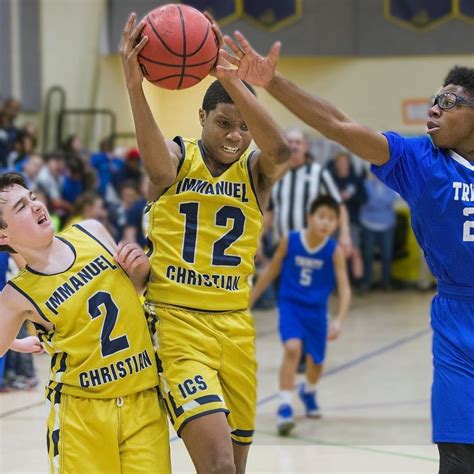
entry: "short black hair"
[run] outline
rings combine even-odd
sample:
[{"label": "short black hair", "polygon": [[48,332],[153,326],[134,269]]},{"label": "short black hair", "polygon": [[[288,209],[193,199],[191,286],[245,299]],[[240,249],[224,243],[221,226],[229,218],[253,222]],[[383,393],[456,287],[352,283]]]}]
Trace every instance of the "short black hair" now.
[{"label": "short black hair", "polygon": [[[25,179],[21,174],[12,172],[0,174],[0,192],[2,192],[14,185],[18,185],[28,190]],[[0,252],[16,253],[14,249],[9,246],[5,245],[0,245]],[[3,220],[1,210],[0,211],[0,229],[5,229],[7,226]]]},{"label": "short black hair", "polygon": [[444,87],[451,84],[463,87],[473,98],[474,96],[474,68],[470,68],[462,66],[454,66],[449,72],[445,79],[443,86]]},{"label": "short black hair", "polygon": [[[207,113],[216,108],[219,103],[230,104],[234,103],[232,99],[225,89],[223,85],[216,79],[207,89],[203,99],[202,105],[202,109]],[[249,84],[243,81],[246,87],[251,91],[254,96],[256,95],[254,88]]]},{"label": "short black hair", "polygon": [[340,209],[339,205],[336,200],[332,197],[328,195],[321,195],[313,201],[310,207],[310,214],[312,215],[321,207],[325,206],[335,211],[336,215],[339,217],[340,213]]}]

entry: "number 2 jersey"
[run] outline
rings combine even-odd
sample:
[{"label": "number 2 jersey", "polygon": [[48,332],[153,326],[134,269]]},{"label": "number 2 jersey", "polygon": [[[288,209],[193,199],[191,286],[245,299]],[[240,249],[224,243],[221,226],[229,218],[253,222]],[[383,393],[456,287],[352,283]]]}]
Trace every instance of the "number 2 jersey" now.
[{"label": "number 2 jersey", "polygon": [[110,252],[84,228],[79,225],[74,225],[56,236],[70,247],[74,254],[74,261],[66,271],[55,274],[42,274],[28,268],[23,269],[9,284],[30,300],[42,317],[54,325],[54,329],[48,333],[37,324],[38,334],[51,358],[50,380],[47,388],[78,397],[109,398],[126,396],[158,385],[157,370],[153,347],[144,312],[133,284],[125,273],[114,260]]},{"label": "number 2 jersey", "polygon": [[207,311],[226,311],[248,308],[249,280],[254,271],[254,261],[262,224],[262,216],[253,186],[250,164],[253,152],[247,150],[241,157],[219,176],[212,176],[203,160],[204,152],[200,140],[177,137],[175,141],[180,145],[183,154],[176,181],[153,205],[150,210],[148,237],[151,243],[151,273],[146,295],[147,303],[166,304]]},{"label": "number 2 jersey", "polygon": [[337,244],[336,240],[329,238],[313,249],[309,248],[305,239],[305,230],[301,231],[291,231],[288,235],[287,253],[283,260],[279,286],[279,302],[290,302],[309,306],[326,308],[329,298],[335,287],[336,283],[333,257]]}]

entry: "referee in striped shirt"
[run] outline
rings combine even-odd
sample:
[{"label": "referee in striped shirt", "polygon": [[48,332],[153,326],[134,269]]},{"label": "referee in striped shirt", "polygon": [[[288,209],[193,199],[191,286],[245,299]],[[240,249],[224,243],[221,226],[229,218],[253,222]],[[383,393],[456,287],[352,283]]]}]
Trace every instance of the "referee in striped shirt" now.
[{"label": "referee in striped shirt", "polygon": [[275,184],[272,190],[268,209],[269,214],[266,218],[267,230],[273,230],[273,244],[276,245],[289,231],[303,229],[306,225],[307,214],[311,204],[320,194],[329,194],[340,204],[339,242],[347,255],[351,249],[351,242],[347,209],[342,201],[339,191],[328,170],[324,169],[318,162],[307,162],[308,143],[301,129],[291,129],[286,135],[291,151],[290,170],[280,181]]}]

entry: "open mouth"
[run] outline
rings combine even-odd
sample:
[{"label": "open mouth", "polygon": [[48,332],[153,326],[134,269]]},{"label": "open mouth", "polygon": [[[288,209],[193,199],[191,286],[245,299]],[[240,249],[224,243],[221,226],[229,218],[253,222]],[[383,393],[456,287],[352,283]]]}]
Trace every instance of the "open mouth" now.
[{"label": "open mouth", "polygon": [[233,147],[225,146],[225,144],[222,148],[226,153],[237,154],[239,150],[239,147]]},{"label": "open mouth", "polygon": [[48,222],[48,218],[43,214],[38,220],[38,224],[40,225],[44,224]]}]

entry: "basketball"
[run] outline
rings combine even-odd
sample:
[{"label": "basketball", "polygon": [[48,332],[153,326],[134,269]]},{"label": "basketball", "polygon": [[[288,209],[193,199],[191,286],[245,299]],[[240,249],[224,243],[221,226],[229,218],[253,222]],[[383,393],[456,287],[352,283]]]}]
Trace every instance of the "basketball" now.
[{"label": "basketball", "polygon": [[139,54],[138,59],[145,78],[150,82],[160,87],[173,90],[188,88],[195,85],[208,75],[215,63],[218,53],[218,41],[207,18],[199,10],[186,5],[168,4],[150,11],[145,18],[146,24],[141,34],[148,36],[148,42]]}]

